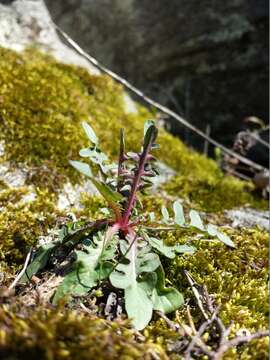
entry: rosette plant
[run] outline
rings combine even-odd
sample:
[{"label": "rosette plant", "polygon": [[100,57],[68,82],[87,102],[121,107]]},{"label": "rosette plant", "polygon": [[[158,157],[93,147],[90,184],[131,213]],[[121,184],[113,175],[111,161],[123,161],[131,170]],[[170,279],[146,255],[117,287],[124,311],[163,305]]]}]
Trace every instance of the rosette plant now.
[{"label": "rosette plant", "polygon": [[148,324],[152,317],[153,310],[158,310],[166,314],[175,311],[183,304],[183,296],[178,290],[172,287],[166,287],[164,270],[160,259],[160,255],[171,259],[184,253],[192,253],[196,250],[194,246],[176,244],[168,247],[158,235],[160,229],[172,231],[182,228],[195,230],[204,236],[217,238],[228,246],[234,247],[233,243],[228,236],[221,232],[213,224],[204,225],[199,214],[193,210],[189,212],[187,221],[180,201],[175,201],[170,212],[163,205],[161,209],[161,216],[156,221],[154,213],[146,214],[142,207],[139,194],[143,195],[152,184],[152,180],[158,175],[156,160],[152,153],[158,146],[156,142],[158,131],[154,121],[145,122],[142,146],[139,152],[126,152],[124,130],[120,131],[120,146],[118,164],[110,163],[107,155],[102,152],[97,135],[86,121],[82,125],[90,143],[88,147],[81,150],[80,155],[85,161],[70,161],[72,166],[87,177],[94,185],[107,202],[106,215],[103,219],[86,222],[78,222],[62,227],[57,240],[42,246],[37,250],[34,258],[26,270],[21,282],[25,282],[35,274],[43,269],[57,266],[61,268],[61,262],[70,263],[68,270],[64,272],[63,279],[51,300],[55,303],[61,299],[73,295],[82,296],[96,289],[102,284],[107,284],[123,292],[124,296],[125,311],[136,329],[141,330]]}]

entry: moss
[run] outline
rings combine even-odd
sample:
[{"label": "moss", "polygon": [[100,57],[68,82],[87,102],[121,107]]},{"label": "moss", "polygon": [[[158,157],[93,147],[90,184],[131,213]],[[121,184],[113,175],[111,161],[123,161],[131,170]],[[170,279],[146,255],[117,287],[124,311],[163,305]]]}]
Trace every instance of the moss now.
[{"label": "moss", "polygon": [[[230,250],[218,242],[208,242],[202,241],[197,245],[198,251],[193,255],[178,257],[172,261],[167,263],[166,269],[169,280],[179,289],[183,291],[187,298],[194,298],[188,287],[187,282],[183,275],[183,269],[188,270],[199,284],[204,284],[207,286],[209,293],[214,295],[215,302],[221,305],[221,311],[220,315],[226,325],[233,321],[233,334],[240,329],[247,329],[252,332],[267,328],[268,324],[268,288],[267,284],[268,278],[268,233],[258,228],[252,229],[228,230],[228,232],[237,246],[235,250]],[[245,360],[250,359],[264,359],[267,352],[268,339],[255,340],[247,346],[242,347],[243,352],[240,358]],[[176,235],[173,241],[178,241]],[[172,240],[172,235],[170,235],[170,243]],[[257,357],[252,357],[255,353]]]},{"label": "moss", "polygon": [[0,214],[0,260],[5,262],[10,266],[22,263],[26,254],[29,250],[29,247],[36,244],[39,236],[47,233],[48,228],[52,227],[59,212],[55,209],[54,202],[54,198],[46,191],[38,191],[36,199],[31,202],[25,202],[21,201],[23,196],[27,194],[26,188],[12,189],[0,191],[0,202],[3,208]]},{"label": "moss", "polygon": [[26,311],[25,309],[21,312],[13,309],[10,311],[6,306],[0,309],[0,357],[14,360],[33,359],[49,360],[74,359],[82,360],[95,359],[120,359],[124,360],[143,359],[149,360],[154,358],[167,359],[166,355],[160,347],[148,341],[144,343],[140,343],[135,340],[134,332],[128,328],[127,322],[110,322],[102,320],[94,316],[87,315],[73,311],[67,311],[59,309],[38,308]]},{"label": "moss", "polygon": [[214,176],[210,173],[195,177],[196,176],[189,176],[189,180],[188,182],[186,176],[178,176],[170,180],[164,187],[168,194],[177,195],[182,198],[189,201],[192,207],[202,211],[213,212],[218,212],[223,210],[246,205],[256,208],[267,209],[267,202],[261,199],[251,192],[255,189],[251,183],[239,181],[239,180],[232,177],[221,174]]},{"label": "moss", "polygon": [[[22,163],[30,167],[28,182],[56,192],[68,179],[76,183],[81,177],[68,165],[68,159],[78,158],[78,150],[87,144],[80,125],[81,121],[85,120],[89,121],[99,136],[104,148],[112,158],[116,158],[118,151],[118,134],[121,127],[125,128],[127,135],[127,146],[131,149],[138,149],[140,144],[143,122],[154,114],[139,105],[137,114],[127,114],[124,109],[122,88],[108,77],[91,75],[84,69],[59,63],[52,58],[33,49],[29,49],[22,54],[18,54],[10,50],[0,48],[0,139],[5,140],[5,155],[2,160],[9,160],[15,167]],[[158,158],[166,163],[177,171],[179,177],[170,182],[167,189],[179,197],[192,197],[192,201],[202,208],[206,208],[210,198],[209,210],[229,208],[236,205],[236,199],[240,198],[241,204],[252,201],[252,196],[244,191],[245,184],[237,180],[223,177],[215,162],[189,149],[179,140],[161,130],[159,138],[161,149],[157,153]],[[223,201],[224,191],[230,195],[228,201]],[[213,200],[213,187],[215,188]]]}]

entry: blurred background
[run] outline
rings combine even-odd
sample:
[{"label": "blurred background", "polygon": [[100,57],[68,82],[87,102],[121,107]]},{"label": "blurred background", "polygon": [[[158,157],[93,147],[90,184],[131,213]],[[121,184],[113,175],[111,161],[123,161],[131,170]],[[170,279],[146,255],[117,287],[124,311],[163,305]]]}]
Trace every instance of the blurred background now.
[{"label": "blurred background", "polygon": [[[204,131],[208,128],[212,137],[231,147],[237,132],[243,128],[243,119],[247,116],[256,116],[268,123],[268,55],[269,49],[268,30],[269,8],[268,0],[229,0],[225,1],[207,0],[92,0],[45,0],[46,4],[55,22],[87,51],[105,65],[130,81],[146,93],[174,110]],[[199,150],[203,149],[203,140],[187,130],[170,121],[170,131],[180,134],[184,141]]]}]

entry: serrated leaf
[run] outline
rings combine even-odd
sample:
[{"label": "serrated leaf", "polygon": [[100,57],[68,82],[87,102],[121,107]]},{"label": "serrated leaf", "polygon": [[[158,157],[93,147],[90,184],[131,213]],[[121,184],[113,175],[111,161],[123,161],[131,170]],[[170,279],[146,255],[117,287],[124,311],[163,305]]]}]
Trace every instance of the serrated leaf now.
[{"label": "serrated leaf", "polygon": [[[147,286],[141,282],[138,281],[138,277],[141,273],[154,271],[160,264],[158,257],[152,253],[145,253],[145,249],[140,252],[135,241],[126,255],[126,259],[129,263],[122,263],[118,264],[115,270],[110,274],[110,280],[112,285],[117,288],[124,289],[125,295],[125,306],[129,319],[130,317],[136,329],[141,330],[148,324],[152,316],[152,303],[148,296]],[[131,244],[135,234],[134,236],[130,240]]]},{"label": "serrated leaf", "polygon": [[80,264],[76,264],[71,272],[66,275],[61,283],[58,287],[53,298],[53,303],[56,304],[60,300],[66,296],[71,295],[83,295],[90,291],[92,287],[96,285],[98,279],[98,275],[96,272],[92,272],[85,266]]},{"label": "serrated leaf", "polygon": [[216,237],[222,242],[226,245],[230,247],[235,248],[235,245],[230,238],[230,237],[223,233],[218,230],[217,227],[211,224],[208,224],[207,227],[207,231],[210,236],[212,236]]},{"label": "serrated leaf", "polygon": [[162,215],[163,219],[162,219],[165,224],[166,222],[166,225],[169,221],[169,214],[167,208],[163,205],[162,204],[161,211]]},{"label": "serrated leaf", "polygon": [[165,256],[172,259],[173,258],[175,257],[175,248],[171,246],[166,246],[163,242],[163,241],[152,237],[148,237],[146,238],[151,246]]},{"label": "serrated leaf", "polygon": [[183,226],[185,222],[185,220],[183,208],[182,204],[178,201],[176,201],[173,203],[174,219],[175,223],[180,226]]},{"label": "serrated leaf", "polygon": [[85,163],[79,161],[75,161],[71,160],[68,162],[77,170],[83,174],[91,178],[92,176],[92,172],[89,165]]},{"label": "serrated leaf", "polygon": [[157,277],[157,281],[156,286],[153,291],[152,298],[153,305],[153,309],[161,311],[165,314],[172,312],[178,309],[182,304],[183,306],[184,300],[182,294],[177,290],[173,288],[169,288],[165,287],[165,277],[163,269],[161,265],[156,271]]},{"label": "serrated leaf", "polygon": [[82,122],[82,126],[88,138],[93,144],[97,145],[98,143],[98,138],[95,133],[91,126],[86,122]]},{"label": "serrated leaf", "polygon": [[148,241],[151,246],[165,256],[171,259],[175,257],[176,253],[187,253],[191,254],[195,252],[196,248],[192,246],[184,245],[180,245],[168,246],[163,243],[163,240],[158,239],[153,237],[149,237],[146,235],[144,235],[146,240]]},{"label": "serrated leaf", "polygon": [[135,262],[136,266],[136,270],[138,274],[142,273],[143,272],[153,272],[159,266],[160,262],[158,255],[150,252],[142,255],[141,257],[140,255],[140,251],[138,254]]},{"label": "serrated leaf", "polygon": [[26,269],[25,273],[24,274],[21,278],[19,282],[20,283],[24,283],[31,279],[33,275],[35,275],[38,271],[43,269],[46,265],[50,256],[56,245],[55,243],[51,243],[44,245],[39,248],[36,255],[34,259],[29,265]]},{"label": "serrated leaf", "polygon": [[104,243],[105,239],[101,233],[99,233],[91,240],[84,240],[83,244],[85,252],[80,250],[75,252],[76,256],[76,260],[73,266],[73,270],[66,275],[64,279],[58,287],[53,298],[53,303],[57,303],[62,298],[68,295],[84,295],[94,287],[99,279],[103,279],[109,276],[113,265],[106,262],[102,263],[102,261],[106,261],[113,258],[116,250],[116,244],[112,240],[106,247]]},{"label": "serrated leaf", "polygon": [[194,210],[191,210],[189,214],[190,220],[190,226],[192,226],[202,231],[206,230],[205,229],[202,221],[200,216],[198,212]]}]

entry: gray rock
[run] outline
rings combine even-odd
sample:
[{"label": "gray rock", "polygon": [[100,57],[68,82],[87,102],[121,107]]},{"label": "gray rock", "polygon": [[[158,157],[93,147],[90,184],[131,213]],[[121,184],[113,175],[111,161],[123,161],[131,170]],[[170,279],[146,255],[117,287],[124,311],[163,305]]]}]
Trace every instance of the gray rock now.
[{"label": "gray rock", "polygon": [[[159,100],[173,108],[186,118],[204,130],[207,124],[211,124],[211,134],[221,142],[229,144],[232,137],[240,128],[242,119],[248,115],[256,115],[266,120],[268,116],[268,0],[230,0],[226,1],[198,0],[144,0],[79,0],[45,0],[56,22],[76,40],[87,51],[106,65],[125,77]],[[179,128],[176,124],[172,124],[173,132],[181,132],[188,142],[202,149],[202,141],[191,133]]]},{"label": "gray rock", "polygon": [[258,226],[265,229],[269,230],[269,212],[267,211],[258,211],[254,209],[242,208],[238,208],[240,209],[235,209],[226,211],[225,214],[232,222],[232,227],[238,228],[241,227],[251,227]]},{"label": "gray rock", "polygon": [[92,73],[98,74],[99,72],[95,67],[91,65],[83,58],[61,42],[52,24],[50,16],[45,4],[42,0],[19,0],[11,2],[8,6],[0,3],[0,46],[6,47],[17,51],[21,51],[28,46],[37,46],[42,50],[53,55],[58,60],[65,63],[79,65],[87,68]]}]

